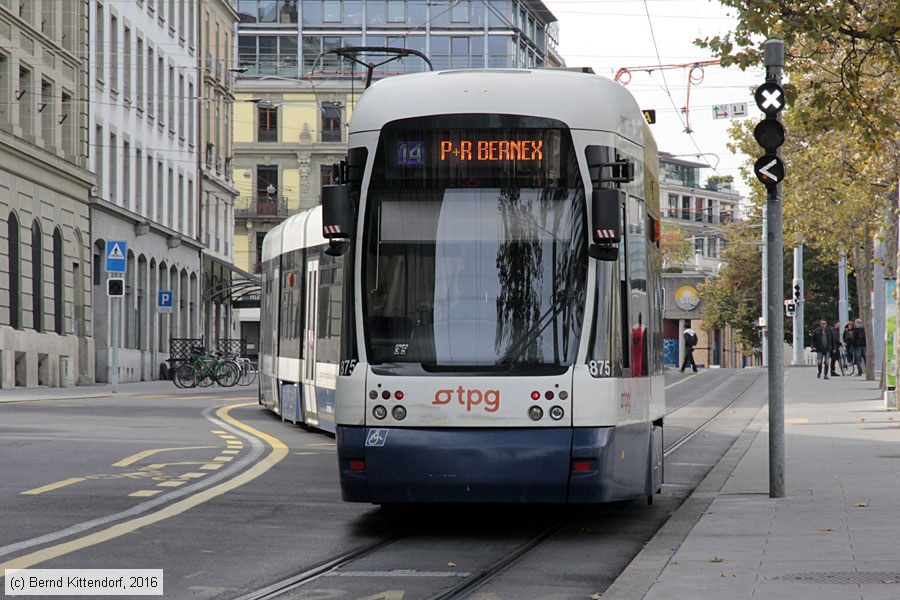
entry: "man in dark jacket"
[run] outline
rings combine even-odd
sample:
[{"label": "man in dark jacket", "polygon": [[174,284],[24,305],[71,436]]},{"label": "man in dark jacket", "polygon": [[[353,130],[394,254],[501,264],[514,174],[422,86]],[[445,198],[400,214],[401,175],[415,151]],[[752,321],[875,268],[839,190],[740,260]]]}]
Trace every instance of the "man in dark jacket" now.
[{"label": "man in dark jacket", "polygon": [[836,366],[840,370],[840,349],[843,344],[842,337],[842,333],[839,320],[834,323],[834,328],[828,330],[832,335],[832,342],[830,360],[830,376],[841,376],[836,370]]},{"label": "man in dark jacket", "polygon": [[827,320],[821,319],[819,325],[819,329],[815,330],[812,335],[812,342],[811,346],[817,355],[817,378],[821,378],[824,367],[824,378],[829,380],[829,361],[833,338],[827,327]]},{"label": "man in dark jacket", "polygon": [[865,328],[861,319],[856,319],[853,330],[854,363],[858,370],[857,376],[863,376],[863,363],[865,362],[866,354],[866,345],[867,345]]},{"label": "man in dark jacket", "polygon": [[684,360],[679,371],[683,373],[687,366],[690,365],[695,373],[698,371],[693,355],[693,350],[698,342],[698,338],[695,331],[689,327],[683,333],[685,344],[685,353]]}]

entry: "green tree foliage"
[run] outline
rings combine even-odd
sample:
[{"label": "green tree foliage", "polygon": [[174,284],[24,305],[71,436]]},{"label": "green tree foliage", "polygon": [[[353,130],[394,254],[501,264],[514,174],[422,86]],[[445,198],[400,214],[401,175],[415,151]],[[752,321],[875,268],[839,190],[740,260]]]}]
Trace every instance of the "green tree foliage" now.
[{"label": "green tree foliage", "polygon": [[717,277],[700,284],[699,292],[705,303],[703,326],[706,332],[731,326],[737,341],[744,343],[746,347],[756,349],[760,347],[758,320],[762,313],[761,290],[761,262],[759,217],[754,220],[746,221],[729,227],[724,234],[728,244],[721,256],[725,261]]},{"label": "green tree foliage", "polygon": [[660,246],[663,262],[663,269],[668,272],[680,272],[679,265],[686,263],[692,259],[694,255],[694,247],[689,237],[683,228],[679,224],[663,221],[661,233]]}]

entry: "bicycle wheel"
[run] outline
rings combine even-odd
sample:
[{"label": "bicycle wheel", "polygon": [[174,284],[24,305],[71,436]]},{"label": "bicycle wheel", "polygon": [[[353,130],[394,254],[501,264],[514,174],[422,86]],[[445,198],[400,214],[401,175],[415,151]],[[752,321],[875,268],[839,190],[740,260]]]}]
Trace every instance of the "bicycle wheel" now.
[{"label": "bicycle wheel", "polygon": [[843,376],[849,376],[853,374],[854,370],[854,366],[849,357],[843,351],[840,358],[841,370]]},{"label": "bicycle wheel", "polygon": [[218,364],[215,368],[215,377],[218,383],[224,387],[231,387],[236,384],[240,376],[240,370],[235,363],[229,362],[224,362]]},{"label": "bicycle wheel", "polygon": [[183,388],[194,388],[197,384],[196,372],[191,365],[184,364],[178,367],[175,372],[174,379],[176,386]]},{"label": "bicycle wheel", "polygon": [[249,359],[240,360],[241,368],[241,372],[238,384],[242,386],[248,386],[254,383],[257,377],[257,370]]}]

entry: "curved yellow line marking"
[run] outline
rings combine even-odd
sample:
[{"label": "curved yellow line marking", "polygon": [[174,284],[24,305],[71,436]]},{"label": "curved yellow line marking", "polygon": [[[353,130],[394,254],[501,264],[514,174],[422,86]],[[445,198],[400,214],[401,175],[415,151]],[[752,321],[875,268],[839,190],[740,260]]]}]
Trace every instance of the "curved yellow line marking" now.
[{"label": "curved yellow line marking", "polygon": [[128,466],[142,459],[157,453],[161,452],[183,450],[203,449],[216,448],[220,446],[194,446],[190,447],[177,447],[153,449],[142,451],[119,461],[111,466],[116,467],[123,467]]},{"label": "curved yellow line marking", "polygon": [[699,371],[696,373],[694,373],[680,380],[665,387],[666,390],[670,389],[674,387],[699,375],[706,371]]},{"label": "curved yellow line marking", "polygon": [[107,529],[15,558],[0,565],[0,573],[5,574],[6,569],[23,569],[104,542],[108,541],[169,518],[173,517],[249,482],[265,473],[284,458],[288,453],[288,447],[279,440],[240,422],[228,415],[232,409],[255,405],[253,402],[222,407],[216,413],[219,418],[263,440],[272,447],[272,452],[259,462],[229,480],[180,500],[158,511],[112,526]]}]

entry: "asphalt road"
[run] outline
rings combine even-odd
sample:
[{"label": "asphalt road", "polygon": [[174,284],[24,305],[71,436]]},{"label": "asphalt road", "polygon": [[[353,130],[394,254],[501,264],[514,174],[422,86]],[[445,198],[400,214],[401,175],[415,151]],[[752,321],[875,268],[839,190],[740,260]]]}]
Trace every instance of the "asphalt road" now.
[{"label": "asphalt road", "polygon": [[[170,384],[162,383],[151,391],[96,398],[0,403],[0,568],[85,569],[164,569],[165,598],[237,598],[359,546],[399,536],[387,551],[358,560],[343,577],[324,577],[285,596],[291,598],[384,598],[392,600],[426,598],[454,583],[453,577],[387,576],[399,572],[448,572],[480,569],[534,528],[561,516],[574,517],[565,529],[486,584],[472,597],[487,600],[561,600],[587,597],[604,590],[725,451],[759,407],[762,397],[747,396],[747,407],[729,421],[666,460],[667,485],[652,507],[635,501],[574,511],[560,507],[426,507],[393,511],[340,501],[333,438],[291,426],[256,405],[255,395],[246,389],[174,391]],[[715,392],[749,373],[711,370],[691,378],[674,372],[667,376],[669,406],[678,406],[699,395],[711,406],[723,399]],[[677,435],[678,423],[673,418],[670,435]]]}]

